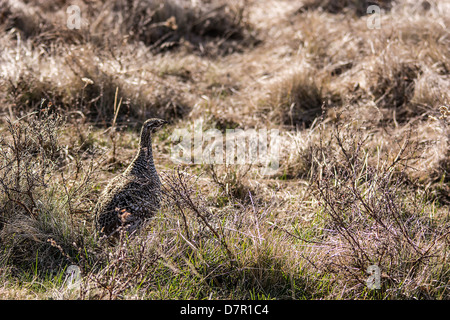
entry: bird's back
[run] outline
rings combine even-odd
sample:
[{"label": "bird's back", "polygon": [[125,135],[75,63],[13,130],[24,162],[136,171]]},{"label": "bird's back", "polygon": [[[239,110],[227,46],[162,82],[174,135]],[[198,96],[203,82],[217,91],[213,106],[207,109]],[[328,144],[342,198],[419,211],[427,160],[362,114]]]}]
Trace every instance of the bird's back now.
[{"label": "bird's back", "polygon": [[143,220],[152,216],[160,209],[160,187],[159,178],[156,182],[146,177],[139,177],[132,175],[122,175],[116,176],[108,185],[101,196],[96,207],[96,219],[97,229],[103,234],[110,234],[117,230],[122,226],[129,232],[134,231]]}]

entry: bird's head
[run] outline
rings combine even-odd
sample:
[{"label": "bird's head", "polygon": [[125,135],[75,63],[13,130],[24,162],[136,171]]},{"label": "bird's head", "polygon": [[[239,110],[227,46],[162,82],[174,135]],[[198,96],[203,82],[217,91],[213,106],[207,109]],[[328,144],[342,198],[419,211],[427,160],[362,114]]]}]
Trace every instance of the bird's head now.
[{"label": "bird's head", "polygon": [[167,121],[160,119],[156,118],[153,118],[146,120],[143,125],[141,130],[140,147],[143,148],[147,148],[151,147],[151,134],[155,132],[159,129],[165,124],[167,123]]},{"label": "bird's head", "polygon": [[168,123],[166,120],[164,120],[156,118],[152,118],[145,121],[142,128],[143,128],[143,132],[152,133],[156,132],[159,129],[164,125]]}]

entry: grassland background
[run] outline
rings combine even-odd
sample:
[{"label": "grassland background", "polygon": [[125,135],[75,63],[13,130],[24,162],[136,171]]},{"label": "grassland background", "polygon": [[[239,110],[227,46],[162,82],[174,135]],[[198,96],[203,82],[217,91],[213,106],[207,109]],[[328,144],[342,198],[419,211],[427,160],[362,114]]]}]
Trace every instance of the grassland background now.
[{"label": "grassland background", "polygon": [[[446,299],[450,298],[449,139],[450,62],[449,1],[267,0],[214,0],[14,1],[0,0],[0,241],[0,299]],[[107,181],[126,168],[137,149],[140,125],[149,117],[162,117],[171,123],[154,137],[154,158],[165,188],[163,208],[136,237],[123,238],[118,246],[108,246],[98,240],[93,227],[93,207]],[[178,128],[192,129],[193,122],[202,119],[204,129],[280,129],[280,169],[271,176],[261,175],[259,165],[178,165],[170,159],[171,133]],[[381,272],[381,290],[367,289],[368,266],[379,265]],[[68,5],[78,5],[82,17],[80,29],[67,29]],[[375,3],[381,8],[380,29],[369,29],[366,8]],[[82,270],[79,286],[70,287],[66,270],[73,264]]]}]

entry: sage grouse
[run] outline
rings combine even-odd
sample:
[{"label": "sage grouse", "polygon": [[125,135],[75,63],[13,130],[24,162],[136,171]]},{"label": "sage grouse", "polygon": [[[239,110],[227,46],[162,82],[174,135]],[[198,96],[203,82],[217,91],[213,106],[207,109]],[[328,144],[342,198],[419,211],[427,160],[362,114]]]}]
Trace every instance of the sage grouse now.
[{"label": "sage grouse", "polygon": [[95,221],[97,230],[101,237],[117,236],[120,230],[123,230],[130,234],[137,230],[144,220],[155,214],[160,209],[160,197],[161,183],[154,165],[152,151],[151,134],[168,122],[160,119],[153,118],[146,121],[143,125],[141,131],[139,151],[130,165],[123,173],[115,177],[107,186],[101,195],[95,208]]}]

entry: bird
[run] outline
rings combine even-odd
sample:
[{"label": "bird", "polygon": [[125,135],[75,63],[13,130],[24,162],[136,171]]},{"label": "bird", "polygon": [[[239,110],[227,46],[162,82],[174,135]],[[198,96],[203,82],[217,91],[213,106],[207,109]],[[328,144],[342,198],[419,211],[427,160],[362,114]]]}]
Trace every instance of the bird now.
[{"label": "bird", "polygon": [[124,172],[118,175],[111,180],[101,194],[94,209],[96,230],[101,238],[117,239],[122,229],[128,234],[132,234],[137,231],[145,220],[151,217],[160,209],[161,183],[157,172],[154,163],[152,151],[152,134],[166,124],[166,120],[156,118],[152,118],[145,121],[141,129],[139,145],[139,149],[133,160]]}]

